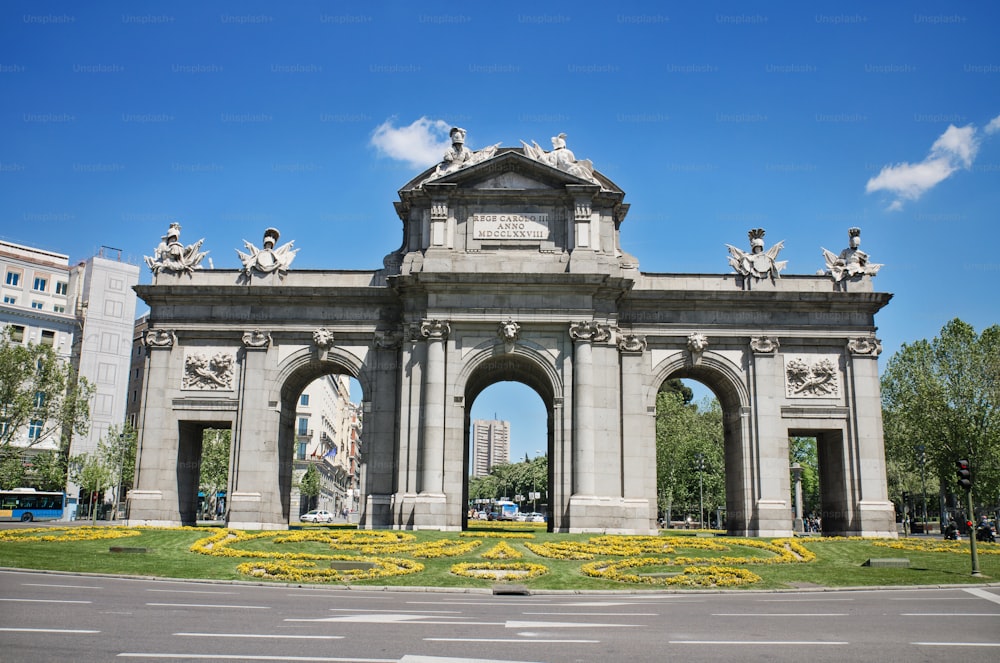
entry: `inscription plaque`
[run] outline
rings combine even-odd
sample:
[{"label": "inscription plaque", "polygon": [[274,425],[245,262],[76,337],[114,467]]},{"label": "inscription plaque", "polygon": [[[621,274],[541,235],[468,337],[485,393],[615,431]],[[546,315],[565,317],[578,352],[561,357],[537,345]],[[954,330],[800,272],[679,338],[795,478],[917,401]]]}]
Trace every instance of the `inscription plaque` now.
[{"label": "inscription plaque", "polygon": [[548,222],[548,214],[540,213],[511,214],[507,213],[478,213],[473,215],[473,238],[477,240],[526,240],[530,241],[547,240],[550,234]]}]

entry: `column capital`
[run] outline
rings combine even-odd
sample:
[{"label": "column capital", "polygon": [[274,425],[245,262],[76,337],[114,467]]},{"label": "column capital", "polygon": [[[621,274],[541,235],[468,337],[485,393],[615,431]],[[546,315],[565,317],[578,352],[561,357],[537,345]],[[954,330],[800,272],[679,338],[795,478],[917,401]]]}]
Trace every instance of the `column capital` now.
[{"label": "column capital", "polygon": [[619,351],[623,354],[641,354],[646,350],[647,346],[646,337],[642,335],[633,334],[629,333],[625,334],[619,333],[617,337],[617,344]]},{"label": "column capital", "polygon": [[269,333],[259,329],[247,331],[243,334],[242,341],[247,350],[265,350],[269,348],[272,340]]},{"label": "column capital", "polygon": [[143,341],[144,346],[150,349],[169,349],[173,347],[176,341],[176,335],[173,330],[155,329],[147,329],[144,334]]},{"label": "column capital", "polygon": [[869,355],[875,357],[879,356],[882,350],[881,340],[873,336],[868,337],[859,337],[851,339],[847,342],[847,347],[850,353],[854,355]]},{"label": "column capital", "polygon": [[569,327],[569,334],[574,341],[587,342],[601,342],[610,339],[610,330],[608,325],[604,325],[593,320],[591,321],[582,321],[571,323]]},{"label": "column capital", "polygon": [[441,341],[446,340],[450,333],[450,325],[447,321],[435,320],[425,320],[421,322],[420,329],[421,336],[430,340],[436,340]]}]

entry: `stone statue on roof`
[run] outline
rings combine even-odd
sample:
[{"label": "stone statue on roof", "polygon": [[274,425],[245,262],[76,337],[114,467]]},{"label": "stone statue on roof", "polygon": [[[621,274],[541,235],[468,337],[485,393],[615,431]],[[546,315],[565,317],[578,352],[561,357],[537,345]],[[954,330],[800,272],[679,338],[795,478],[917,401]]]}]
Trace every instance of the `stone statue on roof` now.
[{"label": "stone statue on roof", "polygon": [[783,240],[777,243],[765,252],[763,238],[766,230],[760,228],[749,230],[748,235],[752,250],[748,253],[731,245],[726,245],[730,254],[728,261],[731,267],[739,274],[760,280],[769,277],[773,280],[781,277],[778,273],[787,266],[787,261],[777,261],[776,259],[783,246]]},{"label": "stone statue on roof", "polygon": [[859,276],[866,275],[875,276],[883,264],[870,263],[868,254],[859,249],[861,228],[853,227],[849,230],[849,247],[845,249],[838,255],[821,247],[826,263],[826,274],[830,275],[836,283]]},{"label": "stone statue on roof", "polygon": [[445,152],[434,173],[420,184],[437,179],[443,176],[479,163],[488,159],[495,155],[500,143],[473,152],[465,146],[466,130],[460,127],[453,127],[449,133],[452,144]]},{"label": "stone statue on roof", "polygon": [[169,227],[167,233],[161,237],[161,241],[154,252],[154,256],[144,256],[144,261],[155,276],[163,272],[172,273],[190,273],[194,270],[203,268],[200,264],[208,252],[201,252],[200,248],[204,241],[204,237],[194,244],[185,247],[180,243],[179,238],[181,227],[179,223],[173,222]]},{"label": "stone statue on roof", "polygon": [[251,253],[237,252],[243,264],[243,272],[249,278],[255,271],[262,274],[268,274],[276,272],[283,276],[287,271],[299,249],[293,249],[294,240],[289,242],[275,249],[275,245],[281,234],[278,230],[272,227],[265,230],[263,238],[263,248],[259,249],[251,243],[244,239],[244,245]]},{"label": "stone statue on roof", "polygon": [[594,175],[592,162],[588,160],[577,160],[573,152],[566,147],[566,133],[561,133],[551,138],[553,149],[549,152],[544,151],[534,140],[531,145],[522,140],[521,142],[526,156],[568,173],[574,176],[595,183],[599,183]]}]

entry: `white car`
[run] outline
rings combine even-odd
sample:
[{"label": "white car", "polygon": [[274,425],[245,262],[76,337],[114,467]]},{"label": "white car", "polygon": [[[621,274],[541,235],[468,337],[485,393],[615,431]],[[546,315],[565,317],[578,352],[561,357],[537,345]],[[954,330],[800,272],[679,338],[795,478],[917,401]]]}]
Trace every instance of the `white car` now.
[{"label": "white car", "polygon": [[325,522],[329,523],[334,521],[334,514],[325,510],[312,510],[299,516],[300,521],[305,522],[316,522],[314,523]]}]

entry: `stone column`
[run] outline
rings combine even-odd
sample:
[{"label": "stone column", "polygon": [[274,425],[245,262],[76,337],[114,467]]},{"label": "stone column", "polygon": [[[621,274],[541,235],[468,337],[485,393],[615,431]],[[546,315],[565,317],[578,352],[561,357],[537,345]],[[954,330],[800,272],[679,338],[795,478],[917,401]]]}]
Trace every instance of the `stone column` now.
[{"label": "stone column", "polygon": [[276,427],[277,415],[268,407],[266,385],[263,378],[267,375],[267,358],[272,339],[268,333],[260,330],[252,330],[243,335],[243,358],[240,365],[239,404],[231,451],[229,486],[227,505],[227,526],[236,529],[287,529],[287,516],[283,509],[276,465],[280,462]]},{"label": "stone column", "polygon": [[445,370],[446,344],[450,326],[446,321],[432,320],[421,323],[420,333],[427,341],[427,360],[423,394],[423,413],[420,464],[420,478],[419,493],[424,494],[443,494],[443,472],[445,401]]},{"label": "stone column", "polygon": [[181,524],[177,496],[177,472],[178,434],[177,425],[170,409],[170,360],[176,339],[173,330],[151,329],[146,331],[143,342],[148,354],[145,368],[142,419],[140,424],[135,466],[134,488],[129,493],[129,525],[176,526]]},{"label": "stone column", "polygon": [[595,454],[595,443],[593,413],[593,373],[592,342],[606,340],[609,336],[609,332],[593,320],[570,324],[569,333],[574,342],[573,383],[573,433],[572,437],[573,451],[573,495],[594,495],[596,483],[594,462]]}]

